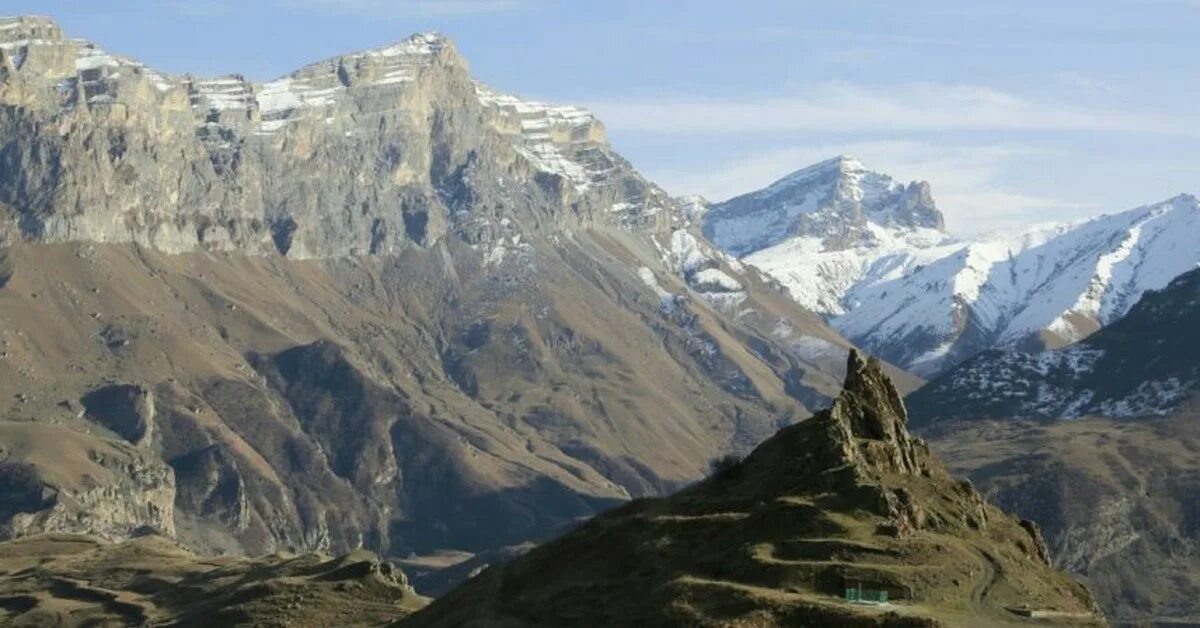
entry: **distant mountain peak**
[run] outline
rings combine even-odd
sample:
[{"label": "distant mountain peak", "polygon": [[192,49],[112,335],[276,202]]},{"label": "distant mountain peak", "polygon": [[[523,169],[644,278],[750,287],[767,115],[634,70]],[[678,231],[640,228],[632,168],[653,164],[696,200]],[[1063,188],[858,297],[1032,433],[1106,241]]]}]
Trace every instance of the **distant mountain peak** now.
[{"label": "distant mountain peak", "polygon": [[705,219],[705,231],[714,242],[731,253],[741,256],[799,237],[818,239],[826,249],[841,249],[878,243],[878,230],[905,231],[920,229],[944,230],[944,218],[937,208],[928,182],[898,183],[889,176],[868,170],[856,157],[843,154],[796,171],[776,181],[765,188],[712,206]]},{"label": "distant mountain peak", "polygon": [[0,16],[0,33],[7,35],[6,39],[12,38],[9,33],[27,34],[38,29],[44,29],[43,35],[47,36],[56,33],[58,37],[62,36],[61,28],[52,17],[43,15],[22,15],[18,16]]}]

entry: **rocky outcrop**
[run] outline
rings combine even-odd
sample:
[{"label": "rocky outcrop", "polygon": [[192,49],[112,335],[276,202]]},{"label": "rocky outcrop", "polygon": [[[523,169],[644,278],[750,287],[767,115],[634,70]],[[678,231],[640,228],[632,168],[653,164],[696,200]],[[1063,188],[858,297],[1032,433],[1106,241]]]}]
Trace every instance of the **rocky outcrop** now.
[{"label": "rocky outcrop", "polygon": [[[406,628],[430,626],[790,625],[891,626],[1025,625],[1025,616],[1054,617],[1065,625],[1105,625],[1087,589],[1049,565],[1038,529],[987,504],[969,482],[953,480],[921,441],[907,432],[903,403],[877,361],[851,353],[844,390],[830,408],[797,425],[787,427],[753,451],[742,463],[726,467],[706,481],[665,499],[639,501],[596,518],[572,532],[500,567],[492,567],[398,625]],[[882,609],[848,602],[846,590],[886,591],[890,605]]]},{"label": "rocky outcrop", "polygon": [[13,538],[48,532],[84,533],[106,539],[126,538],[138,530],[147,529],[174,535],[174,478],[170,468],[145,452],[123,442],[85,435],[62,427],[0,422],[0,457],[4,478],[0,483],[0,538]]}]

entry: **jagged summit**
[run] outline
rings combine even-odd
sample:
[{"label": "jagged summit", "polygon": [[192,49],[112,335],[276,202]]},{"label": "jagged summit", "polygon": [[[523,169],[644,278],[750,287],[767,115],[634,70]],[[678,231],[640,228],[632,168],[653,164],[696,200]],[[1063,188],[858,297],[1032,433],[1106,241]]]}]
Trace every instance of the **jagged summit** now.
[{"label": "jagged summit", "polygon": [[[503,566],[491,568],[404,622],[400,626],[575,626],[815,625],[903,627],[1024,625],[1028,616],[1052,617],[1056,625],[1103,625],[1088,590],[1051,567],[1036,525],[1012,517],[987,504],[969,483],[953,480],[920,440],[908,434],[903,403],[877,361],[851,352],[844,389],[830,407],[809,420],[783,429],[738,464],[721,468],[709,479],[667,499],[643,500],[598,517],[569,534]],[[888,596],[888,605],[854,605],[846,600],[847,588]]]},{"label": "jagged summit", "polygon": [[[495,91],[474,80],[452,41],[439,33],[419,33],[390,45],[316,61],[280,78],[259,84],[235,73],[217,77],[171,76],[128,58],[112,55],[88,41],[67,38],[51,19],[21,17],[0,20],[0,133],[15,139],[7,147],[23,175],[14,185],[0,187],[0,232],[37,242],[78,241],[131,242],[172,253],[201,249],[320,258],[395,253],[409,245],[430,246],[451,230],[471,241],[492,240],[497,223],[549,231],[606,226],[653,228],[680,219],[672,199],[633,169],[609,147],[602,124],[586,110],[527,101]],[[48,154],[74,176],[65,181],[41,157]],[[102,146],[85,140],[97,133],[110,139]],[[105,181],[129,182],[110,194]]]},{"label": "jagged summit", "polygon": [[736,255],[745,255],[774,246],[789,239],[804,238],[816,240],[827,250],[877,244],[885,232],[925,229],[940,231],[944,228],[944,218],[935,205],[928,182],[897,183],[889,176],[867,170],[860,161],[850,155],[841,155],[789,174],[761,190],[712,205],[705,218],[705,233],[719,246]]},{"label": "jagged summit", "polygon": [[849,353],[846,378],[843,391],[828,411],[831,420],[849,426],[851,437],[884,443],[883,448],[875,448],[886,454],[881,460],[875,452],[867,459],[872,463],[886,462],[889,470],[897,472],[918,473],[922,471],[921,464],[916,448],[917,444],[907,431],[907,412],[899,394],[891,380],[884,374],[881,363],[874,357],[864,360],[857,350],[852,349]]},{"label": "jagged summit", "polygon": [[38,39],[53,40],[64,38],[62,29],[52,17],[41,15],[24,15],[20,16],[0,16],[0,41],[7,42]]}]

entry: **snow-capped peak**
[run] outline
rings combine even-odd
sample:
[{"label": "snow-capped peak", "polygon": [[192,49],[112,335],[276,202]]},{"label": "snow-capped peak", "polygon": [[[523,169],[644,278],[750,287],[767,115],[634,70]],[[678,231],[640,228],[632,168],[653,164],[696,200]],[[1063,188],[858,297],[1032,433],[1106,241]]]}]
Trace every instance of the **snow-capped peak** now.
[{"label": "snow-capped peak", "polygon": [[944,221],[934,202],[927,183],[917,181],[904,186],[886,175],[867,170],[859,160],[847,155],[841,155],[787,175],[762,190],[712,205],[705,219],[705,233],[722,248],[736,255],[744,255],[776,245],[790,238],[802,237],[820,239],[824,248],[841,249],[878,243],[876,226],[887,230],[942,229]]},{"label": "snow-capped peak", "polygon": [[711,207],[704,219],[706,232],[717,245],[779,280],[798,303],[824,315],[849,339],[872,352],[924,375],[934,374],[982,350],[998,346],[1060,345],[1078,340],[1123,315],[1147,290],[1156,289],[1200,263],[1200,200],[1187,193],[1162,202],[1079,223],[1039,225],[1017,234],[992,234],[962,241],[945,234],[927,184],[900,185],[885,175],[868,171],[853,157],[839,156],[793,173],[763,189]]},{"label": "snow-capped peak", "polygon": [[380,48],[369,50],[362,54],[369,56],[383,57],[409,55],[426,55],[435,54],[449,44],[449,39],[440,32],[430,31],[412,35],[394,44]]},{"label": "snow-capped peak", "polygon": [[767,197],[787,191],[793,186],[810,182],[814,179],[827,177],[831,174],[844,175],[860,175],[866,171],[862,163],[855,157],[844,154],[798,170],[776,181],[762,190],[752,194],[759,198]]}]

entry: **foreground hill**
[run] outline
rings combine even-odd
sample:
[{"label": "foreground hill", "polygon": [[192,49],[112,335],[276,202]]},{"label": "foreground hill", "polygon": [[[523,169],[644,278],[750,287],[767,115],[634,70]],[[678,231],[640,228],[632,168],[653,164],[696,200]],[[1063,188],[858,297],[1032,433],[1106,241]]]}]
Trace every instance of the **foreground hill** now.
[{"label": "foreground hill", "polygon": [[[1050,566],[1038,529],[987,504],[969,483],[952,479],[920,440],[907,433],[904,405],[877,362],[851,353],[845,388],[829,408],[800,424],[786,428],[754,450],[743,462],[725,466],[707,480],[666,499],[641,500],[600,516],[563,537],[500,567],[491,568],[401,623],[403,627],[444,626],[946,626],[1025,625],[1033,615],[1058,625],[1101,625],[1088,590]],[[847,587],[887,591],[891,603],[882,606],[853,604],[842,599]]]},{"label": "foreground hill", "polygon": [[1185,194],[1165,201],[1076,224],[1046,225],[1010,234],[990,234],[966,239],[947,235],[928,183],[901,184],[851,158],[843,156],[797,171],[766,188],[708,207],[703,227],[718,246],[783,283],[797,302],[827,316],[834,327],[857,345],[925,377],[932,377],[985,350],[1017,348],[1029,350],[1068,345],[1121,318],[1145,292],[1163,288],[1175,277],[1200,263],[1200,200]]},{"label": "foreground hill", "polygon": [[303,628],[377,626],[418,609],[428,601],[415,594],[400,571],[366,551],[335,558],[317,555],[264,557],[260,558],[199,558],[163,537],[149,536],[111,545],[90,537],[71,535],[40,535],[0,544],[0,625],[77,627],[162,625],[181,626],[242,626]]}]

